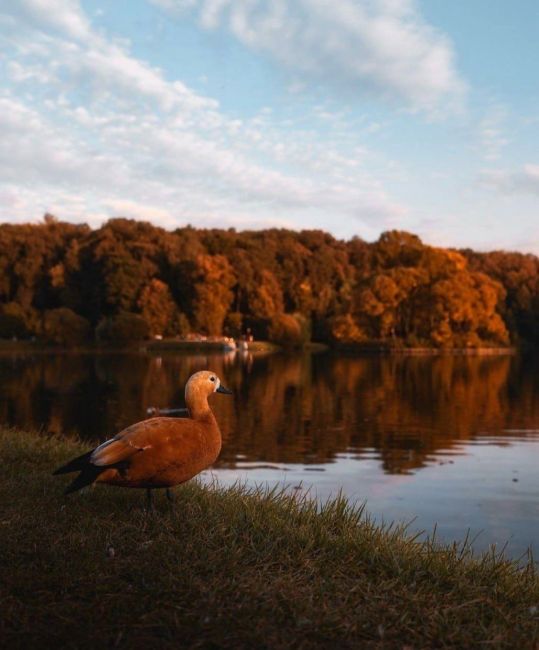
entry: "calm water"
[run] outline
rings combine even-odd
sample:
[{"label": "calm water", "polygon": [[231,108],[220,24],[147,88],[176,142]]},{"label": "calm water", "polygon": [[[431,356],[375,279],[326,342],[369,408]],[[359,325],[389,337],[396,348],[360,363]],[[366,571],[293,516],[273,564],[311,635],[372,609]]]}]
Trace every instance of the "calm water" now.
[{"label": "calm water", "polygon": [[191,372],[211,367],[234,392],[233,398],[217,395],[211,398],[224,435],[224,449],[216,466],[204,476],[207,481],[213,477],[226,484],[239,480],[250,483],[284,483],[292,490],[308,490],[322,500],[341,490],[352,499],[367,502],[367,510],[380,521],[414,520],[410,528],[431,530],[436,523],[438,537],[450,541],[479,533],[475,549],[508,542],[507,553],[517,557],[530,545],[539,551],[539,386],[538,359],[522,357],[365,358],[324,353],[315,355],[217,356],[122,354],[9,354],[0,354],[0,423],[46,431],[75,432],[91,441],[104,439],[123,427],[145,417],[147,406],[183,407],[183,386]]}]

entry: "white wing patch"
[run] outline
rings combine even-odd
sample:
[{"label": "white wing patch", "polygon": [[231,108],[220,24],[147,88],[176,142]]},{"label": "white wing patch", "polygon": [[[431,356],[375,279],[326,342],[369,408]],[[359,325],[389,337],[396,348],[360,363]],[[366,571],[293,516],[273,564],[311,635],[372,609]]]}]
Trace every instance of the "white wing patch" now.
[{"label": "white wing patch", "polygon": [[90,462],[94,465],[99,466],[104,466],[114,464],[123,461],[138,452],[150,449],[152,445],[140,446],[133,444],[128,438],[112,438],[98,446],[93,452],[90,458]]},{"label": "white wing patch", "polygon": [[107,455],[106,450],[111,444],[117,441],[115,438],[113,438],[104,442],[95,448],[90,458],[90,463],[100,466],[107,463],[102,461]]}]

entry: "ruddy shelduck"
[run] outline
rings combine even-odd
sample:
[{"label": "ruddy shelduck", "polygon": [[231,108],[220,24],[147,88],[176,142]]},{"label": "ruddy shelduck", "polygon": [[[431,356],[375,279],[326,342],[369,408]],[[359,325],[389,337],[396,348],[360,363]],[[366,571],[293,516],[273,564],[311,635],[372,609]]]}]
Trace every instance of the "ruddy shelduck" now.
[{"label": "ruddy shelduck", "polygon": [[133,424],[90,451],[72,460],[55,471],[54,475],[75,472],[81,472],[64,492],[68,494],[94,483],[146,489],[149,504],[151,507],[151,489],[165,488],[170,499],[170,488],[189,480],[215,462],[220,452],[222,443],[221,433],[215,417],[208,403],[208,397],[215,392],[228,394],[232,392],[222,386],[217,374],[209,371],[200,371],[190,377],[185,388],[185,399],[189,418],[156,417]]}]

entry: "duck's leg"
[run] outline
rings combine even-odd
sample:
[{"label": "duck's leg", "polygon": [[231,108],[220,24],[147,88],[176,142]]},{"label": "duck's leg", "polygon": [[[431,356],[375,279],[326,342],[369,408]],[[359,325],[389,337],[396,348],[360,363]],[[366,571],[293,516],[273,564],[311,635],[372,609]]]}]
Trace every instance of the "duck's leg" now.
[{"label": "duck's leg", "polygon": [[153,501],[152,492],[150,488],[147,488],[146,494],[147,506],[147,511],[152,512],[154,511],[154,505]]},{"label": "duck's leg", "polygon": [[171,490],[170,492],[170,488],[166,488],[166,496],[168,500],[170,503],[174,503],[174,499]]}]

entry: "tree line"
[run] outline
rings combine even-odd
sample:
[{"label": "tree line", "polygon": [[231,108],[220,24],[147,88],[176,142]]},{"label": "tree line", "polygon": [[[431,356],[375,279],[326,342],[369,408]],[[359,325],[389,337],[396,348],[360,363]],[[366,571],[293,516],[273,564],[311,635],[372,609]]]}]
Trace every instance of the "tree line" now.
[{"label": "tree line", "polygon": [[396,230],[385,232],[373,244],[356,237],[344,242],[321,230],[294,231],[283,229],[238,232],[233,229],[198,229],[188,226],[169,231],[146,222],[116,218],[96,229],[59,221],[49,214],[38,224],[0,224],[0,338],[36,338],[63,345],[79,345],[92,340],[107,343],[124,343],[158,335],[184,336],[191,332],[239,337],[249,329],[255,337],[293,346],[312,341],[346,344],[455,348],[535,343],[539,340],[539,258],[533,255],[501,251],[484,253],[427,246],[414,234]]}]

